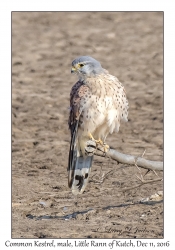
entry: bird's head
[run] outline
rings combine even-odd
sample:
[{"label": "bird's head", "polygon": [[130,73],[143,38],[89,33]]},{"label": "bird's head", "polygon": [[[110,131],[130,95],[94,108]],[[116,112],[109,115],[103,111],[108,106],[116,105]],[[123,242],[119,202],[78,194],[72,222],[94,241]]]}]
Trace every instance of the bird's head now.
[{"label": "bird's head", "polygon": [[72,66],[71,73],[75,73],[79,75],[77,76],[80,78],[92,77],[93,76],[104,72],[104,70],[101,66],[101,65],[98,61],[93,58],[89,56],[82,56],[77,58],[72,62]]}]

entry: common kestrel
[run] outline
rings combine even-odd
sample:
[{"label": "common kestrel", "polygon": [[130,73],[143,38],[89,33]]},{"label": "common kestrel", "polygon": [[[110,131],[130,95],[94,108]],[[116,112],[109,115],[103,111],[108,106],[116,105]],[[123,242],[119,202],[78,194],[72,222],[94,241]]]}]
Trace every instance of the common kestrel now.
[{"label": "common kestrel", "polygon": [[124,88],[116,77],[108,73],[108,71],[102,68],[101,63],[89,56],[82,56],[75,59],[72,63],[71,73],[76,73],[78,76],[78,82],[72,87],[70,95],[70,105],[69,126],[71,133],[71,139],[69,155],[68,174],[68,185],[72,190],[73,194],[82,194],[87,185],[93,159],[93,155],[88,154],[87,142],[90,140],[93,142],[103,144],[106,149],[109,147],[104,143],[107,136],[115,131],[119,132],[120,120],[127,121],[128,111],[128,101],[127,101]]}]

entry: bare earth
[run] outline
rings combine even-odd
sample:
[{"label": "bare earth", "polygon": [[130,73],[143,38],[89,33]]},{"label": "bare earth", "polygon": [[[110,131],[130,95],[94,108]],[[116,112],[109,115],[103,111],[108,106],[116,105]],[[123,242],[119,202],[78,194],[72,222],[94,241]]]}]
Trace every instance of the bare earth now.
[{"label": "bare earth", "polygon": [[[129,122],[121,124],[120,133],[109,136],[107,142],[110,146],[124,153],[139,156],[146,150],[144,157],[150,160],[163,161],[163,13],[158,12],[40,12],[13,12],[12,17],[12,238],[163,238],[163,204],[161,192],[163,188],[163,182],[159,181],[130,190],[124,193],[121,189],[132,187],[140,183],[136,176],[145,173],[144,169],[139,170],[136,166],[122,165],[106,158],[95,157],[88,186],[84,194],[76,198],[72,194],[67,184],[67,168],[70,134],[67,126],[70,89],[76,80],[75,76],[70,74],[72,60],[81,55],[89,55],[97,59],[112,74],[118,77],[125,87],[129,103]],[[95,182],[102,174],[113,170],[102,184]],[[145,181],[159,178],[152,171],[145,176]],[[159,195],[146,200],[158,191]],[[163,176],[163,172],[157,172],[159,176]]]}]

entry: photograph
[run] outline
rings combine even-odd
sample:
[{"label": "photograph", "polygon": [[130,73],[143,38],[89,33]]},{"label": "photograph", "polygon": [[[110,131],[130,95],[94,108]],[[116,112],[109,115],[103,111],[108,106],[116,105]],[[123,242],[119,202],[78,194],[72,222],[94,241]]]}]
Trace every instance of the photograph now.
[{"label": "photograph", "polygon": [[[164,11],[11,11],[11,89],[12,117],[11,140],[12,147],[11,186],[11,239],[164,239],[164,175],[163,171],[164,153]],[[90,244],[96,244],[94,240]],[[94,247],[99,245],[90,245]]]}]

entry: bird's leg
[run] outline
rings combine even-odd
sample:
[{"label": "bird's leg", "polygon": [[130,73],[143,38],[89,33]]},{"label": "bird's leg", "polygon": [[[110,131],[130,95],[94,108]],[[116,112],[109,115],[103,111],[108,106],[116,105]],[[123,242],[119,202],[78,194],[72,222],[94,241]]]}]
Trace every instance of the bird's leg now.
[{"label": "bird's leg", "polygon": [[103,145],[105,153],[109,150],[110,147],[108,147],[110,146],[105,143],[103,143]]},{"label": "bird's leg", "polygon": [[97,140],[96,141],[90,132],[89,135],[90,139],[94,141],[98,144],[104,145],[103,144],[103,142],[100,138]]},{"label": "bird's leg", "polygon": [[107,152],[109,150],[109,146],[105,143],[99,138],[98,140],[95,140],[91,133],[89,133],[89,135],[90,139],[96,143],[98,146],[98,144],[104,148],[104,152]]}]

